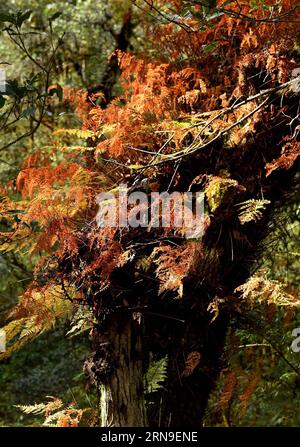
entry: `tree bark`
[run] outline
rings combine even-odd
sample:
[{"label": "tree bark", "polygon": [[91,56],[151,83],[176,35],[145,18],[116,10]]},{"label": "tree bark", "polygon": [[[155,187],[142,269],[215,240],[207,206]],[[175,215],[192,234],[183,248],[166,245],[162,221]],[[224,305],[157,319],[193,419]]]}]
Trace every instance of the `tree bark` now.
[{"label": "tree bark", "polygon": [[142,343],[140,323],[127,313],[121,314],[116,313],[109,316],[104,324],[106,331],[99,331],[95,336],[95,340],[98,345],[92,360],[92,371],[96,376],[96,382],[99,387],[100,397],[100,412],[101,426],[106,427],[143,427],[147,425],[144,397],[144,377],[142,361]]}]

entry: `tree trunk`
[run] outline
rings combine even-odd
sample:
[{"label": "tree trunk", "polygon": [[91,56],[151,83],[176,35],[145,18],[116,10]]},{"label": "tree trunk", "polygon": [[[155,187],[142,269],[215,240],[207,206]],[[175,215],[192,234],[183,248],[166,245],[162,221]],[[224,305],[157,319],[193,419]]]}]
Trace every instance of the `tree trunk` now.
[{"label": "tree trunk", "polygon": [[[157,305],[153,311],[179,320],[155,320],[155,316],[146,318],[146,332],[148,336],[149,350],[163,356],[168,355],[169,364],[167,381],[163,384],[164,390],[150,397],[153,404],[148,406],[148,415],[150,426],[155,427],[185,428],[192,427],[201,427],[209,396],[213,388],[220,369],[220,360],[224,345],[227,326],[227,318],[221,317],[211,324],[211,316],[205,311],[204,296],[200,291],[195,289],[195,300],[188,299],[181,302],[165,303],[166,308]],[[189,370],[186,366],[188,356],[192,353],[200,358],[199,364]],[[184,319],[184,323],[179,321]]]},{"label": "tree trunk", "polygon": [[127,313],[121,314],[114,313],[108,317],[104,324],[106,332],[100,331],[95,334],[95,340],[98,345],[92,360],[92,371],[96,376],[96,380],[100,393],[100,412],[101,426],[106,427],[143,427],[147,425],[144,398],[144,379],[142,360],[142,343],[140,323]]}]

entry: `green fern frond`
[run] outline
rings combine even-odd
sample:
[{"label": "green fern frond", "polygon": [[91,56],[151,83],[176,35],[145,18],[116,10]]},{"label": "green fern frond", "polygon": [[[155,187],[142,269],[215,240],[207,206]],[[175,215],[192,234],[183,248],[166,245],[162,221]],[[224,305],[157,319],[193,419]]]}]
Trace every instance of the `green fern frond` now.
[{"label": "green fern frond", "polygon": [[155,392],[162,388],[163,388],[162,382],[164,382],[167,378],[168,355],[157,361],[150,361],[150,364],[145,376],[145,393],[147,394]]}]

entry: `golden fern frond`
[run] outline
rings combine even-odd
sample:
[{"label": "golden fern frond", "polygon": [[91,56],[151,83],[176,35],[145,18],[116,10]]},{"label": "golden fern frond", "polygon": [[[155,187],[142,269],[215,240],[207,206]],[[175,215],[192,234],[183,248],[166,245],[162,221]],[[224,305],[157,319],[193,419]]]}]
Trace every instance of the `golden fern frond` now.
[{"label": "golden fern frond", "polygon": [[5,334],[6,344],[6,350],[0,353],[0,360],[6,359],[14,352],[22,348],[26,344],[38,335],[38,328],[33,326],[31,331],[27,331],[27,333],[22,333],[31,319],[25,317],[12,321],[2,328],[3,333]]},{"label": "golden fern frond", "polygon": [[40,414],[44,414],[47,416],[51,414],[56,410],[62,407],[63,406],[63,402],[58,398],[51,396],[45,396],[50,400],[48,401],[49,402],[30,405],[13,405],[17,408],[20,409],[23,413],[28,414],[33,414],[35,415]]},{"label": "golden fern frond", "polygon": [[251,307],[253,307],[257,304],[262,304],[264,303],[268,305],[274,304],[277,306],[281,306],[293,308],[294,307],[300,307],[300,298],[288,293],[284,289],[285,285],[278,281],[266,279],[258,272],[258,273],[250,277],[247,282],[235,289],[235,292],[240,293],[241,298]]},{"label": "golden fern frond", "polygon": [[250,199],[237,205],[239,209],[239,219],[242,225],[243,224],[244,224],[251,221],[255,221],[255,222],[261,219],[263,215],[263,211],[265,210],[267,205],[271,203],[269,200],[260,200]]},{"label": "golden fern frond", "polygon": [[81,152],[94,151],[95,149],[95,147],[89,146],[83,146],[78,145],[74,146],[60,146],[61,151],[66,152],[72,152],[74,151],[79,152],[77,151]]},{"label": "golden fern frond", "polygon": [[208,184],[205,188],[205,193],[209,207],[211,212],[215,212],[219,207],[226,196],[229,192],[234,190],[238,191],[241,188],[237,181],[229,178],[225,178],[214,176],[212,176],[209,180]]},{"label": "golden fern frond", "polygon": [[23,413],[28,414],[33,414],[35,415],[44,413],[45,409],[47,406],[47,404],[42,404],[44,403],[36,404],[38,403],[31,405],[14,405],[14,407],[15,407],[22,411]]},{"label": "golden fern frond", "polygon": [[31,405],[15,405],[16,408],[20,409],[23,413],[28,414],[37,415],[42,414],[45,416],[45,420],[42,426],[55,427],[71,427],[78,426],[82,417],[83,413],[91,409],[90,408],[78,409],[74,408],[72,404],[62,409],[63,403],[61,399],[51,396],[47,396],[50,400],[46,403],[35,404]]},{"label": "golden fern frond", "polygon": [[7,345],[5,352],[0,352],[0,360],[7,358],[14,352],[18,350],[26,344],[44,332],[53,328],[57,320],[66,316],[71,313],[73,306],[71,302],[65,298],[65,292],[66,290],[70,298],[76,297],[76,292],[72,287],[66,286],[63,291],[61,286],[55,285],[51,285],[41,290],[32,290],[23,296],[20,302],[16,307],[11,314],[15,319],[2,328],[5,335]]},{"label": "golden fern frond", "polygon": [[54,135],[63,133],[64,134],[65,134],[77,137],[83,139],[88,139],[90,138],[94,140],[97,136],[98,135],[94,132],[89,130],[81,129],[70,129],[62,128],[55,131],[54,130]]}]

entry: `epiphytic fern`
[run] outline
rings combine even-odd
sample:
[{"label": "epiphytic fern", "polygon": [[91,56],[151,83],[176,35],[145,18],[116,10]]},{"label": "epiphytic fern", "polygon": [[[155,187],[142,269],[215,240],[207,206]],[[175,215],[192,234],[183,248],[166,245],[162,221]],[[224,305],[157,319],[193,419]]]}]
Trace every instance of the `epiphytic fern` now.
[{"label": "epiphytic fern", "polygon": [[73,317],[71,323],[71,329],[67,332],[66,336],[73,337],[79,335],[86,331],[91,329],[93,321],[93,315],[91,311],[91,310],[86,307],[82,306],[80,306]]},{"label": "epiphytic fern", "polygon": [[253,307],[257,304],[261,304],[265,303],[268,305],[272,305],[274,304],[278,306],[289,307],[291,308],[300,307],[300,299],[284,290],[284,285],[278,281],[266,279],[258,273],[249,278],[247,282],[238,287],[234,292],[240,293],[243,300],[251,307]]},{"label": "epiphytic fern", "polygon": [[263,212],[268,204],[270,204],[270,200],[260,200],[250,199],[237,205],[239,209],[239,219],[242,224],[244,224],[251,221],[255,221],[255,222],[261,219],[263,215]]},{"label": "epiphytic fern", "polygon": [[71,129],[65,128],[67,129],[62,128],[55,131],[54,134],[65,134],[77,137],[82,139],[86,139],[90,138],[94,139],[97,137],[96,136],[95,132],[89,130],[81,129]]},{"label": "epiphytic fern", "polygon": [[29,289],[21,298],[20,302],[11,313],[14,319],[3,327],[6,337],[7,348],[5,352],[0,353],[0,359],[8,358],[11,354],[21,348],[30,341],[37,337],[44,332],[53,328],[57,320],[64,317],[70,313],[73,306],[70,300],[66,300],[65,291],[67,291],[68,295],[71,299],[76,296],[76,292],[72,287],[66,286],[63,288],[57,285],[50,285],[39,289]]},{"label": "epiphytic fern", "polygon": [[168,355],[167,356],[157,361],[151,361],[145,377],[145,391],[147,394],[157,391],[163,387],[162,383],[166,380],[167,376]]}]

